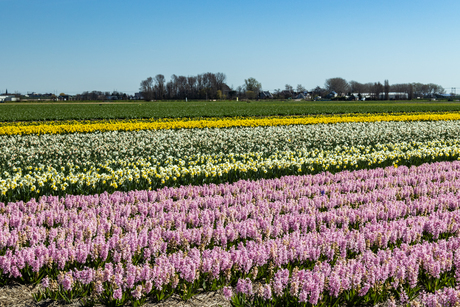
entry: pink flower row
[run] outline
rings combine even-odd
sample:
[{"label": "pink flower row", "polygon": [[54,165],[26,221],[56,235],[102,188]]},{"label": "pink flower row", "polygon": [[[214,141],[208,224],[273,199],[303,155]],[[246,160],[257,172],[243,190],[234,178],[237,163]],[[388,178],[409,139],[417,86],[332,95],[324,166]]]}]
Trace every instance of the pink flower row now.
[{"label": "pink flower row", "polygon": [[[301,302],[308,302],[312,304],[317,304],[322,294],[327,294],[333,297],[337,297],[345,291],[356,290],[359,296],[365,296],[372,288],[378,288],[400,290],[400,285],[407,284],[413,289],[419,281],[420,268],[431,278],[439,279],[441,274],[453,271],[457,280],[460,280],[460,252],[456,252],[460,245],[460,238],[451,238],[450,240],[431,243],[426,242],[412,246],[404,245],[393,250],[382,250],[376,253],[368,251],[356,259],[341,260],[333,266],[326,262],[319,263],[311,270],[299,270],[295,267],[291,274],[286,268],[278,270],[271,282],[259,288],[258,292],[254,292],[254,286],[249,278],[244,278],[239,280],[235,289],[228,287],[224,288],[224,295],[229,299],[234,293],[249,296],[257,295],[266,299],[270,299],[274,296],[281,296],[286,292],[295,297]],[[427,295],[422,295],[423,299],[443,301],[452,301],[452,290],[446,290],[445,294],[436,293],[435,296]],[[427,304],[427,306],[451,306],[449,305],[437,305]]]},{"label": "pink flower row", "polygon": [[[245,181],[230,184],[166,188],[156,191],[138,191],[90,196],[44,197],[37,201],[0,204],[0,248],[5,253],[0,258],[0,267],[4,276],[19,277],[30,267],[34,273],[50,267],[60,271],[69,266],[72,271],[61,273],[59,281],[64,288],[73,286],[74,281],[100,283],[112,283],[114,288],[126,290],[141,286],[144,292],[153,287],[160,289],[166,285],[176,285],[180,280],[192,282],[200,278],[200,274],[209,274],[214,278],[219,278],[224,274],[248,274],[256,268],[273,265],[275,269],[291,264],[321,261],[311,270],[302,270],[308,275],[328,268],[323,275],[330,282],[319,288],[335,295],[336,291],[329,288],[333,279],[340,280],[341,289],[349,289],[344,272],[355,272],[357,266],[362,272],[351,285],[364,289],[378,280],[383,282],[397,273],[386,266],[394,261],[395,267],[404,267],[405,272],[414,272],[401,279],[412,283],[417,280],[419,266],[435,279],[442,272],[451,271],[454,251],[459,245],[458,240],[454,238],[437,242],[422,242],[423,235],[430,234],[435,241],[441,234],[458,235],[460,223],[460,204],[458,194],[460,190],[460,162],[443,162],[408,168],[404,167],[322,174],[269,180]],[[299,280],[298,294],[315,297]],[[395,243],[402,246],[392,251],[386,248]],[[99,276],[106,270],[111,277],[105,280]],[[382,249],[376,255],[371,251],[371,247]],[[349,252],[355,253],[352,259],[346,259]],[[329,262],[338,257],[338,263],[333,265]],[[97,259],[101,264],[98,268],[93,265]],[[119,269],[117,280],[115,268]],[[432,251],[430,246],[439,246]],[[86,266],[83,271],[77,269]]]}]

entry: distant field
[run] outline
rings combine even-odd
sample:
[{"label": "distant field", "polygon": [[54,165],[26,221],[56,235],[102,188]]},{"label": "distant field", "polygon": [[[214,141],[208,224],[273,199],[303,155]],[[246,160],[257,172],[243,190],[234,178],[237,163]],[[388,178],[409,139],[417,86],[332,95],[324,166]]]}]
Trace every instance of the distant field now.
[{"label": "distant field", "polygon": [[110,103],[11,103],[0,104],[0,121],[39,120],[100,119],[114,119],[184,117],[210,117],[243,116],[296,115],[319,114],[403,112],[448,111],[460,111],[460,103],[456,102],[293,102],[276,101],[230,102],[168,102]]}]

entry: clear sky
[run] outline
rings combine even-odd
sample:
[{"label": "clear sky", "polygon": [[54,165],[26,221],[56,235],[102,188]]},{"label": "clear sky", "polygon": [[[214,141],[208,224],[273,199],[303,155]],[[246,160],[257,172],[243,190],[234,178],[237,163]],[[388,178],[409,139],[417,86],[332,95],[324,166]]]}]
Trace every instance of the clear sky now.
[{"label": "clear sky", "polygon": [[448,88],[456,86],[460,92],[460,0],[388,0],[384,1],[362,0],[288,0],[284,1],[262,0],[235,0],[231,1],[191,0],[0,0],[0,92],[52,92],[73,94],[88,90],[138,92],[140,80],[161,73],[169,80],[172,74],[188,76],[206,72],[224,72],[227,77],[227,84],[234,87],[244,84],[244,79],[254,77],[261,83],[264,90],[273,90],[289,84],[295,87],[300,83],[308,89],[323,85],[326,78],[338,77],[365,83],[389,80],[390,84],[411,82],[436,83]]}]

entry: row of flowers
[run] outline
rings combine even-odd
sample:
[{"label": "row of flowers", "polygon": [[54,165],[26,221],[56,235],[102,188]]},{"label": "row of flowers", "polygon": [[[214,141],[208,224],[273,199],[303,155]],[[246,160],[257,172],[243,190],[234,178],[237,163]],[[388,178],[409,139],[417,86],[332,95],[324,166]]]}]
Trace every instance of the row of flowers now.
[{"label": "row of flowers", "polygon": [[127,132],[90,133],[86,134],[6,136],[0,136],[0,173],[15,167],[39,167],[39,164],[55,167],[61,167],[69,161],[84,168],[84,163],[90,163],[121,159],[134,162],[141,158],[153,157],[161,162],[170,158],[185,158],[198,155],[234,154],[258,152],[265,156],[281,151],[292,151],[303,149],[331,150],[337,147],[364,146],[372,146],[378,144],[410,142],[414,141],[419,142],[437,140],[456,140],[460,134],[460,121],[437,121],[417,122],[386,122],[304,125],[269,127],[214,129],[191,129]]},{"label": "row of flowers", "polygon": [[416,165],[433,161],[458,160],[460,148],[457,138],[460,133],[460,121],[434,122],[398,122],[344,123],[328,125],[211,129],[94,133],[88,134],[7,136],[0,137],[0,146],[5,149],[0,153],[0,201],[26,200],[43,195],[86,194],[144,189],[193,184],[232,182],[241,179],[275,178],[285,175],[293,175],[380,167],[392,165]]},{"label": "row of flowers", "polygon": [[188,159],[170,159],[160,164],[156,159],[140,159],[136,162],[129,162],[121,160],[102,163],[87,164],[84,169],[69,163],[59,169],[50,166],[35,168],[14,168],[12,174],[4,172],[4,179],[0,179],[0,201],[26,200],[43,195],[88,194],[118,191],[128,191],[138,189],[152,189],[167,186],[176,186],[194,184],[232,182],[243,179],[277,178],[286,175],[314,174],[326,171],[335,172],[346,170],[366,169],[394,165],[419,165],[427,162],[456,160],[460,158],[460,143],[456,141],[435,141],[380,145],[373,147],[352,147],[347,150],[341,148],[329,151],[312,151],[304,150],[276,153],[266,158],[259,153],[238,154],[192,157]]},{"label": "row of flowers", "polygon": [[185,299],[197,293],[201,287],[206,290],[222,288],[234,305],[244,305],[249,301],[257,305],[284,305],[305,302],[324,305],[377,303],[394,296],[397,300],[412,299],[418,295],[422,286],[430,293],[446,287],[455,287],[460,276],[460,253],[456,252],[460,245],[460,203],[457,196],[459,192],[460,162],[442,162],[408,168],[404,167],[287,177],[272,180],[244,181],[228,184],[166,188],[156,191],[144,191],[86,196],[44,197],[37,201],[0,204],[0,267],[2,271],[1,281],[42,282],[44,288],[37,297],[67,298],[83,296],[105,304],[139,303],[147,297],[160,300],[176,292]]},{"label": "row of flowers", "polygon": [[36,122],[28,122],[4,123],[0,125],[0,135],[47,134],[78,133],[85,133],[99,131],[135,131],[144,130],[210,128],[246,127],[269,126],[324,124],[347,122],[366,122],[389,121],[419,121],[460,120],[460,112],[451,112],[429,113],[425,113],[358,114],[322,115],[306,116],[276,117],[272,116],[259,118],[255,117],[219,118],[201,118],[197,119],[181,118],[177,119],[123,120],[72,121]]}]

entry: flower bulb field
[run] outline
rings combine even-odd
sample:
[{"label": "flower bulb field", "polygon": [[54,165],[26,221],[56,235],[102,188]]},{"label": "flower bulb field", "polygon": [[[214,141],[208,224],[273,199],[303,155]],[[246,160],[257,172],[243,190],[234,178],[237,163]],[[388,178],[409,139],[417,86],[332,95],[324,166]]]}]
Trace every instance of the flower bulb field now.
[{"label": "flower bulb field", "polygon": [[376,113],[300,116],[184,118],[14,122],[0,122],[0,287],[15,283],[38,286],[33,298],[37,301],[48,299],[69,302],[77,298],[86,305],[139,306],[147,302],[164,302],[174,295],[186,300],[204,292],[219,292],[234,306],[372,306],[384,303],[389,306],[460,306],[460,112],[449,111],[437,113]]}]

